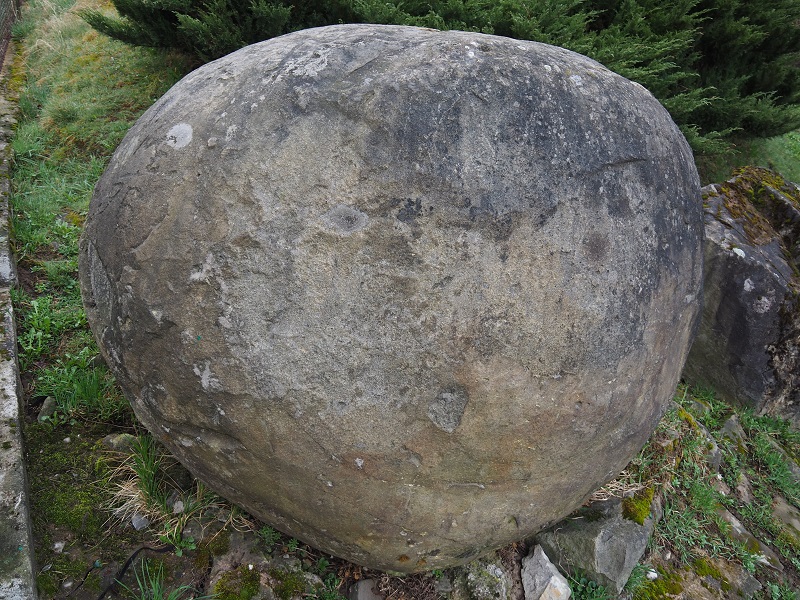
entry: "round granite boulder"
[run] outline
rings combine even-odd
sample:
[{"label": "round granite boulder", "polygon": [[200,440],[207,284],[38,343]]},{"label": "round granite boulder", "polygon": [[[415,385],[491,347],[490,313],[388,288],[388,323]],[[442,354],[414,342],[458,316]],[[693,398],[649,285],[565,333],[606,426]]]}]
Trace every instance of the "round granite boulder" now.
[{"label": "round granite boulder", "polygon": [[644,443],[671,398],[694,331],[701,287],[702,210],[697,176],[689,147],[665,110],[647,91],[581,55],[541,44],[477,34],[384,26],[351,25],[305,30],[248,47],[194,71],[157,102],[128,133],[97,186],[81,246],[81,281],[90,324],[111,367],[144,424],[193,472],[218,492],[277,528],[328,552],[380,570],[413,571],[464,563],[484,551],[530,535],[572,511],[596,488],[615,476]]}]

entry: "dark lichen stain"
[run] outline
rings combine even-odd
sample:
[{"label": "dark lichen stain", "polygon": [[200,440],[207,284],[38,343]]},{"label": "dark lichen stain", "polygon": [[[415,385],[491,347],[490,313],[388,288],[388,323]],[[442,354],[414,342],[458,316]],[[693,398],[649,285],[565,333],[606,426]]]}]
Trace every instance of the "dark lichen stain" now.
[{"label": "dark lichen stain", "polygon": [[593,232],[588,234],[583,243],[584,248],[587,258],[591,261],[597,263],[602,263],[608,254],[610,246],[607,234],[597,232]]},{"label": "dark lichen stain", "polygon": [[405,223],[412,223],[423,214],[422,203],[420,199],[412,200],[414,199],[406,199],[404,204],[397,213],[397,219]]}]

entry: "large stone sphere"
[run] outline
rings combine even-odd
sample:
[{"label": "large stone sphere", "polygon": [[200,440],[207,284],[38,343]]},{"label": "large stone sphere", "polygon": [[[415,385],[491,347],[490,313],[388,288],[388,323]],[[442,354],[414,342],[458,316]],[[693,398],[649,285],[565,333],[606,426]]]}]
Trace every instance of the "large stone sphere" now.
[{"label": "large stone sphere", "polygon": [[467,562],[485,550],[523,538],[564,517],[621,470],[647,439],[672,396],[694,330],[701,287],[702,208],[691,150],[668,114],[646,90],[582,56],[545,45],[477,34],[354,24],[302,31],[242,49],[192,72],[154,105],[128,133],[97,186],[81,246],[81,284],[91,327],[138,417],[179,460],[217,492],[287,533],[325,551],[373,568],[408,572]]}]

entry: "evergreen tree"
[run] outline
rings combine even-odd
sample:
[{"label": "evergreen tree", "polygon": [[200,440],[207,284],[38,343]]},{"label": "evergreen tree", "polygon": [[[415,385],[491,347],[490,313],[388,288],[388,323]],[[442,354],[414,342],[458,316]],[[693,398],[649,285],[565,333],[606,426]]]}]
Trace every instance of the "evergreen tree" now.
[{"label": "evergreen tree", "polygon": [[120,18],[110,18],[97,11],[83,11],[82,16],[99,31],[133,44],[177,48],[193,54],[201,61],[212,60],[242,46],[298,29],[342,22],[396,24],[481,32],[559,45],[594,58],[609,68],[645,86],[664,104],[698,153],[713,153],[726,150],[733,139],[778,135],[800,126],[800,2],[793,0],[559,0],[114,0]]}]

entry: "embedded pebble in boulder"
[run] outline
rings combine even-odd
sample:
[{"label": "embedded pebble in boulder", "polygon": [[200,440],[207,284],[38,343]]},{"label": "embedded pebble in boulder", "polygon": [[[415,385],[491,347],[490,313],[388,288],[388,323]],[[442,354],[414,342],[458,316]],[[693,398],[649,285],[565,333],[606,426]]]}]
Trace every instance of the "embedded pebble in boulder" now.
[{"label": "embedded pebble in boulder", "polygon": [[666,112],[648,92],[584,57],[556,47],[476,34],[383,26],[347,25],[301,31],[242,49],[189,74],[149,110],[129,132],[96,188],[81,248],[81,282],[90,323],[106,358],[143,423],[192,471],[221,494],[277,528],[325,551],[380,570],[416,571],[468,562],[486,550],[530,535],[570,513],[595,489],[617,474],[644,443],[671,398],[693,333],[701,286],[702,220],[698,180],[689,147]]}]

